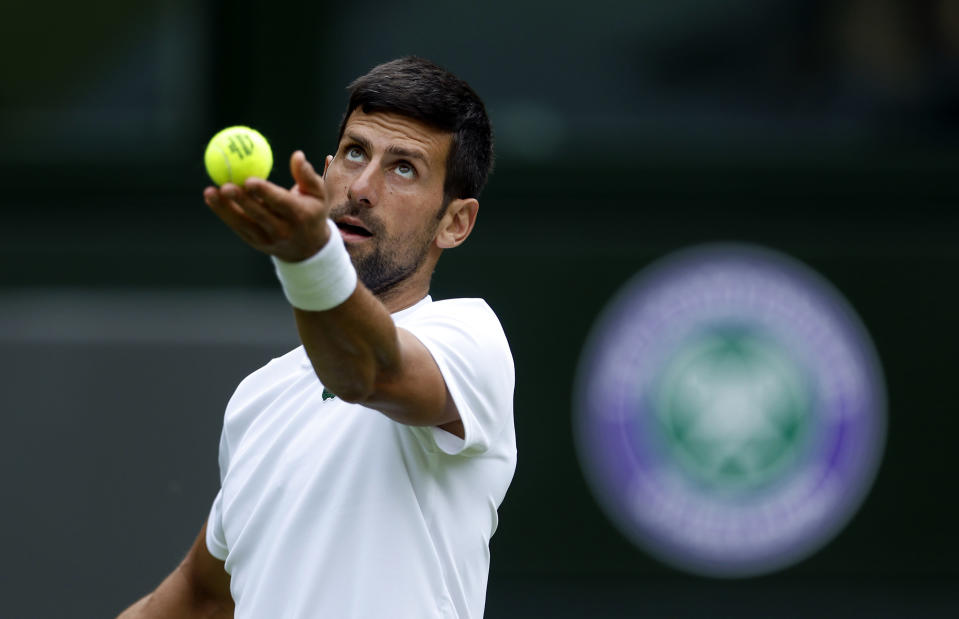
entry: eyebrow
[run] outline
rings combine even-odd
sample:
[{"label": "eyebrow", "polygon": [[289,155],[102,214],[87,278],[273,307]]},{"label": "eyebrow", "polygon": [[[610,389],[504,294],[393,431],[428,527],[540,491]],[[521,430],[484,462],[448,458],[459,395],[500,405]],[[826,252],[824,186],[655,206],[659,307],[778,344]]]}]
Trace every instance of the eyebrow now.
[{"label": "eyebrow", "polygon": [[[418,160],[428,166],[429,162],[423,153],[417,150],[413,150],[396,145],[392,145],[387,148],[387,153],[401,157]],[[356,143],[368,151],[372,151],[372,143],[364,137],[353,133],[345,133],[346,137],[351,141]]]}]

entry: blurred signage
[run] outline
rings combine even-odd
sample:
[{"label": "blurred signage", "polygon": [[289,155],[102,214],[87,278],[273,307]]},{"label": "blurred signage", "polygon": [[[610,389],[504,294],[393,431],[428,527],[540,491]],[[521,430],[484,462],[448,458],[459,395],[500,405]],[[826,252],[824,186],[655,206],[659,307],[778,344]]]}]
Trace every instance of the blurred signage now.
[{"label": "blurred signage", "polygon": [[706,245],[679,252],[647,268],[623,286],[595,323],[578,368],[574,426],[581,464],[600,505],[617,527],[639,547],[680,570],[716,577],[747,577],[782,569],[818,550],[837,534],[860,506],[876,474],[885,440],[885,388],[879,363],[865,328],[838,291],[809,268],[779,253],[748,245]]}]

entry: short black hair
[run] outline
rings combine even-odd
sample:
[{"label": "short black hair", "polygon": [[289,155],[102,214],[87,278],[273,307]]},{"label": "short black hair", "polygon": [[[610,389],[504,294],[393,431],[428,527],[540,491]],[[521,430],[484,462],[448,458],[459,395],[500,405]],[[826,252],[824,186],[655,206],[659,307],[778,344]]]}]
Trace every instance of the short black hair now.
[{"label": "short black hair", "polygon": [[428,60],[414,56],[407,56],[377,66],[348,85],[350,98],[340,126],[338,141],[342,139],[349,115],[359,107],[364,113],[389,112],[413,118],[437,129],[453,135],[447,159],[444,192],[445,204],[452,199],[478,197],[486,183],[493,166],[493,140],[492,129],[483,102],[468,84],[448,71]]}]

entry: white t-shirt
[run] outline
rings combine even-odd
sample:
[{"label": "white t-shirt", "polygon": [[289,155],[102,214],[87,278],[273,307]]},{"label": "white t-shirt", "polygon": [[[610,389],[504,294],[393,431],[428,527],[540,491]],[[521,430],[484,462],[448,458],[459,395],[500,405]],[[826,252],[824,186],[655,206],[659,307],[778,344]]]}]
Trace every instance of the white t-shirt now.
[{"label": "white t-shirt", "polygon": [[489,564],[488,542],[497,525],[497,512],[515,470],[516,450],[513,417],[514,366],[506,338],[493,311],[480,298],[433,301],[429,297],[393,315],[394,323],[416,335],[434,357],[456,404],[465,429],[465,440],[437,428],[403,425],[374,410],[330,396],[319,381],[302,347],[274,360],[242,381],[227,406],[219,453],[221,487],[209,515],[206,543],[211,554],[225,561],[238,618],[293,618],[378,619],[480,618],[483,614]]}]

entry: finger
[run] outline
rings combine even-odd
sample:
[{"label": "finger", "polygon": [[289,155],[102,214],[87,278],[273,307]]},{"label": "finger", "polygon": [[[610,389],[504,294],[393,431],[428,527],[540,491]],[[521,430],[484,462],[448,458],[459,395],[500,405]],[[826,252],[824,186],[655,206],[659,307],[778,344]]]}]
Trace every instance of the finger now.
[{"label": "finger", "polygon": [[301,192],[321,198],[325,195],[323,178],[317,173],[302,151],[297,150],[291,157],[290,162],[291,174],[299,187]]},{"label": "finger", "polygon": [[245,215],[259,226],[269,239],[273,240],[281,229],[285,228],[284,224],[263,202],[255,192],[248,192],[243,187],[227,184],[221,189],[221,193],[240,207]]},{"label": "finger", "polygon": [[303,210],[303,206],[298,201],[303,199],[299,197],[300,193],[285,189],[268,181],[262,179],[250,178],[245,183],[244,188],[247,194],[256,200],[274,216],[279,220],[288,221],[297,221],[298,213]]},{"label": "finger", "polygon": [[205,202],[220,219],[243,240],[257,249],[266,242],[266,234],[257,224],[248,217],[240,206],[231,200],[225,198],[220,190],[209,186],[203,193]]}]

